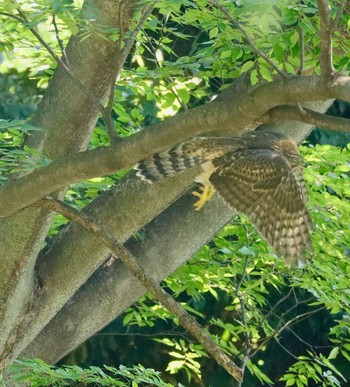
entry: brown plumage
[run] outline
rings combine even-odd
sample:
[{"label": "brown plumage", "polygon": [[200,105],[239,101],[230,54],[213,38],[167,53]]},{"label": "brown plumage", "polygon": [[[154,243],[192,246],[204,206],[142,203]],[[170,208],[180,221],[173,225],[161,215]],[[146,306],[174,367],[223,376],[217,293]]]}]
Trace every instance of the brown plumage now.
[{"label": "brown plumage", "polygon": [[[298,148],[294,140],[280,133],[267,131],[262,131],[235,138],[198,137],[176,146],[167,151],[159,153],[139,163],[136,167],[138,176],[147,181],[152,182],[171,175],[179,173],[198,164],[202,165],[203,173],[195,180],[204,185],[203,194],[211,195],[214,190],[235,210],[249,217],[259,232],[275,250],[278,256],[283,256],[288,264],[292,260],[296,265],[298,261],[304,263],[307,254],[312,252],[310,233],[312,229],[312,222],[305,205],[307,198],[305,183],[303,177],[303,160],[299,153]],[[201,208],[207,198],[200,198],[197,209]]]}]

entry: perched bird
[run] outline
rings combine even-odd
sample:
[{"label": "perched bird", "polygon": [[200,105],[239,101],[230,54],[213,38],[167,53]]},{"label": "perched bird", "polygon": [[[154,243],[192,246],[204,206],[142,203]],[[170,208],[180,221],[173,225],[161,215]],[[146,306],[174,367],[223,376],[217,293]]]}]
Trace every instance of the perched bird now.
[{"label": "perched bird", "polygon": [[269,131],[256,131],[240,137],[197,137],[175,146],[169,150],[155,154],[150,158],[142,161],[135,166],[138,177],[150,183],[171,175],[177,174],[196,165],[202,165],[203,172],[194,180],[202,184],[201,193],[193,192],[199,199],[195,205],[198,211],[216,190],[226,203],[238,212],[248,216],[259,232],[275,250],[277,255],[285,258],[288,266],[292,260],[294,264],[305,263],[307,253],[312,251],[310,232],[313,228],[310,216],[306,207],[307,195],[303,172],[304,160],[300,155],[297,145],[293,139],[281,133]]}]

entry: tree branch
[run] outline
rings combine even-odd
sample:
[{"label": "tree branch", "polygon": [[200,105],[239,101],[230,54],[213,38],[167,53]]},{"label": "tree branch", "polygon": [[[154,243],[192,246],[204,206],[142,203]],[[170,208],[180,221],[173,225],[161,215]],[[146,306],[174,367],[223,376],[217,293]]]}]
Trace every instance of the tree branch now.
[{"label": "tree branch", "polygon": [[50,199],[44,199],[37,203],[38,205],[56,212],[60,213],[68,219],[81,226],[90,232],[107,246],[123,263],[145,287],[163,306],[176,315],[183,327],[189,332],[202,344],[205,349],[216,361],[220,365],[233,377],[240,382],[243,377],[242,371],[217,345],[212,339],[197,322],[194,317],[190,315],[167,293],[150,277],[146,273],[132,254],[124,247],[110,234],[96,223],[90,218],[80,213],[66,204],[62,202]]},{"label": "tree branch", "polygon": [[62,39],[60,38],[58,26],[56,20],[56,16],[54,12],[52,18],[52,23],[54,26],[56,38],[57,41],[61,50],[62,55],[64,63],[66,64],[69,69],[69,63],[65,48],[64,48]]},{"label": "tree branch", "polygon": [[[76,293],[24,351],[21,356],[39,357],[50,363],[56,362],[91,336],[113,320],[146,292],[119,260],[115,260],[111,265],[105,265],[98,269]],[[216,196],[199,212],[193,211],[194,196],[188,193],[171,205],[155,219],[142,228],[142,239],[131,236],[125,245],[136,257],[140,263],[155,280],[159,282],[172,273],[218,232],[233,216],[233,212]],[[93,241],[86,231],[75,225],[66,232],[62,232],[54,248],[57,252],[41,257],[49,264],[56,261],[61,247],[65,256],[71,260],[77,250],[87,246],[80,256],[85,257],[84,251],[92,251]],[[99,219],[113,234],[119,240],[126,240],[126,233],[117,226],[122,223],[118,218],[106,219],[105,214],[112,211],[118,213],[118,208],[124,208],[125,204],[121,203],[115,210],[116,202],[124,201],[120,196],[116,197],[112,192],[108,192],[100,202],[93,213],[89,212],[89,216],[100,215]],[[154,190],[141,205],[147,208],[157,206],[158,201],[163,200],[164,193],[177,186],[175,181],[171,187],[168,180],[167,188]],[[137,198],[133,198],[134,204],[139,202]],[[52,292],[47,288],[49,299]],[[107,257],[103,251],[98,254]],[[46,302],[56,302],[54,298]],[[83,319],[87,315],[92,316],[88,319]],[[128,236],[133,233],[128,229]],[[136,207],[135,214],[140,211]],[[125,219],[122,214],[119,219]],[[74,245],[71,250],[68,245]],[[92,253],[98,255],[97,250]],[[71,271],[70,266],[66,271]]]},{"label": "tree branch", "polygon": [[318,10],[319,10],[320,24],[320,58],[321,74],[324,76],[331,76],[334,72],[332,54],[332,29],[333,31],[329,10],[329,5],[327,0],[317,0]]},{"label": "tree branch", "polygon": [[[18,341],[22,340],[18,334],[17,324],[28,326],[22,317],[27,317],[26,312],[28,305],[32,306],[32,299],[35,272],[34,268],[37,257],[44,243],[52,217],[46,210],[31,208],[7,219],[0,219],[0,232],[1,236],[0,251],[2,269],[0,271],[0,291],[2,299],[8,301],[0,302],[0,319],[2,323],[0,331],[0,369],[9,360],[13,359],[12,355]],[[35,132],[27,138],[26,144],[42,152],[49,158],[57,158],[85,150],[98,116],[98,110],[92,102],[69,78],[62,66],[58,66],[40,103],[33,119],[34,124],[44,130]],[[67,48],[70,64],[81,80],[102,100],[108,92],[112,73],[116,67],[121,66],[119,52],[115,45],[96,35],[91,35],[82,42],[78,33],[70,38]],[[113,0],[95,1],[97,13],[96,22],[107,24],[113,27],[117,27],[118,14],[117,3]],[[123,22],[126,30],[128,28],[138,0],[123,1]],[[26,187],[30,190],[36,187]]]},{"label": "tree branch", "polygon": [[344,12],[345,8],[348,3],[345,1],[340,1],[340,3],[338,6],[338,10],[336,15],[332,23],[332,32],[334,32],[339,25],[340,20]]},{"label": "tree branch", "polygon": [[54,59],[62,68],[65,72],[71,79],[80,89],[84,94],[86,94],[97,107],[103,116],[104,109],[103,105],[94,92],[84,85],[84,83],[80,81],[80,79],[76,77],[68,66],[54,51],[46,42],[37,31],[34,27],[29,27],[29,21],[26,16],[24,12],[19,8],[17,10],[21,17],[22,18],[15,17],[15,14],[10,16],[14,18],[19,21],[31,31],[31,32],[37,39],[40,43],[49,53]]},{"label": "tree branch", "polygon": [[299,75],[303,75],[304,71],[305,61],[305,44],[304,35],[304,31],[302,28],[298,28],[299,39],[300,51],[300,64],[298,72]]},{"label": "tree branch", "polygon": [[325,129],[350,133],[350,121],[349,119],[331,116],[314,111],[300,106],[288,105],[281,105],[270,110],[269,115],[272,121],[287,120],[285,119],[298,121],[310,124]]},{"label": "tree branch", "polygon": [[269,57],[262,51],[257,47],[253,40],[248,33],[243,27],[240,22],[236,19],[228,12],[226,8],[225,8],[215,0],[209,0],[208,2],[225,14],[226,17],[240,30],[244,37],[247,43],[252,47],[253,51],[265,60],[283,79],[287,76]]},{"label": "tree branch", "polygon": [[266,113],[272,108],[284,103],[288,103],[337,98],[346,100],[350,100],[350,78],[343,76],[335,76],[325,83],[324,78],[316,76],[308,77],[301,77],[297,76],[274,81],[255,89],[250,93],[237,96],[236,100],[223,100],[195,108],[150,126],[137,134],[109,147],[105,147],[79,153],[56,160],[49,165],[36,170],[30,174],[9,182],[0,188],[2,199],[0,203],[0,218],[8,216],[44,197],[75,182],[94,177],[110,174],[122,169],[129,168],[139,161],[194,136],[206,133],[219,129],[237,135],[253,129],[260,123],[267,122],[270,118]]}]

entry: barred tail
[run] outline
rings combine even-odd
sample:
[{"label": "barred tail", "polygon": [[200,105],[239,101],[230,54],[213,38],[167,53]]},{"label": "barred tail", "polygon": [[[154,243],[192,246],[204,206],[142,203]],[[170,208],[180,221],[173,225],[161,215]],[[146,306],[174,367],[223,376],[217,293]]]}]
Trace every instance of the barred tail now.
[{"label": "barred tail", "polygon": [[134,168],[138,172],[135,174],[141,178],[141,179],[150,183],[160,180],[160,179],[180,173],[192,167],[200,164],[204,162],[202,157],[195,157],[185,154],[183,148],[186,143],[183,143],[163,152],[155,154],[150,158],[143,160],[137,164]]},{"label": "barred tail", "polygon": [[228,153],[235,151],[242,146],[242,140],[238,138],[208,137],[195,137],[189,141],[179,144],[168,150],[154,155],[150,158],[142,161],[133,168],[137,170],[137,176],[150,183],[161,179],[165,177],[174,175],[182,172],[197,165],[203,164],[204,162],[218,158]]}]

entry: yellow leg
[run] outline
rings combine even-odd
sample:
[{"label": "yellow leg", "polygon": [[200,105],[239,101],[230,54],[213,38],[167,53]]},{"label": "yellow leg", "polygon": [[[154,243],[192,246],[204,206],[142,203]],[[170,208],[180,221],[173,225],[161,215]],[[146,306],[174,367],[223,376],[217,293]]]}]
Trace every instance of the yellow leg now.
[{"label": "yellow leg", "polygon": [[198,211],[203,207],[205,203],[211,199],[215,191],[215,190],[212,184],[208,182],[199,189],[202,192],[193,191],[192,193],[193,195],[199,197],[198,201],[194,204],[196,211]]}]

